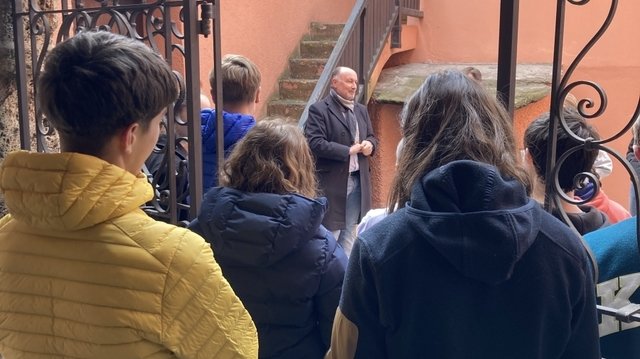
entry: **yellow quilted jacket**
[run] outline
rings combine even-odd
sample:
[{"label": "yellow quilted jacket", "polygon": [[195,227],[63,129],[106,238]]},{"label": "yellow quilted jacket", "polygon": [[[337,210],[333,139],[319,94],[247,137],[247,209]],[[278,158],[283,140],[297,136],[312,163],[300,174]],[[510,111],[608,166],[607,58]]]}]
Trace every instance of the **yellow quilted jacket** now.
[{"label": "yellow quilted jacket", "polygon": [[0,221],[0,352],[6,359],[17,358],[253,358],[257,357],[257,334],[251,318],[223,276],[208,244],[193,232],[151,219],[138,207],[152,197],[152,189],[142,174],[135,176],[118,167],[94,157],[73,153],[44,154],[15,151],[7,157],[0,170],[0,187],[10,213]]}]

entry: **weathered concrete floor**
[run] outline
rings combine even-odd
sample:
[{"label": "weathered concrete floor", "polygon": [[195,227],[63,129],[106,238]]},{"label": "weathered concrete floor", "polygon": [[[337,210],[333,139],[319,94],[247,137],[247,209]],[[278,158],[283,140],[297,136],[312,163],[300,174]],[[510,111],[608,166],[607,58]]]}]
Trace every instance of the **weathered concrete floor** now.
[{"label": "weathered concrete floor", "polygon": [[[403,104],[420,86],[429,74],[449,68],[456,68],[461,70],[469,65],[478,69],[482,74],[484,84],[490,92],[496,92],[497,72],[497,64],[436,64],[418,63],[394,67],[383,70],[377,84],[372,97],[377,103],[388,103]],[[515,108],[523,107],[530,103],[538,101],[549,94],[551,88],[552,68],[551,64],[519,64],[516,69]]]}]

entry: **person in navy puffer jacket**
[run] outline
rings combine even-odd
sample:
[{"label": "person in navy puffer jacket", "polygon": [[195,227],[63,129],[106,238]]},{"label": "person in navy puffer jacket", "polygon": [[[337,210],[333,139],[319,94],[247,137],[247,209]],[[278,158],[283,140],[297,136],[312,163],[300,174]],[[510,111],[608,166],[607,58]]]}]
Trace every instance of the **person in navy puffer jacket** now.
[{"label": "person in navy puffer jacket", "polygon": [[313,159],[304,136],[297,126],[280,119],[260,121],[237,145],[228,160],[221,175],[221,187],[212,188],[205,196],[200,213],[189,227],[210,242],[225,276],[251,315],[258,329],[260,358],[298,359],[303,358],[322,358],[329,346],[333,321],[338,304],[347,261],[346,255],[333,236],[321,223],[327,207],[326,198],[315,198],[317,189]]},{"label": "person in navy puffer jacket", "polygon": [[[252,115],[255,111],[255,105],[259,102],[261,75],[256,65],[245,56],[229,54],[223,58],[221,72],[223,87],[223,117],[224,158],[228,157],[235,144],[257,123]],[[218,184],[218,165],[216,119],[216,109],[201,109],[201,123],[203,162],[203,193]],[[215,92],[216,82],[215,74],[212,70],[209,77],[212,98],[216,98]]]}]

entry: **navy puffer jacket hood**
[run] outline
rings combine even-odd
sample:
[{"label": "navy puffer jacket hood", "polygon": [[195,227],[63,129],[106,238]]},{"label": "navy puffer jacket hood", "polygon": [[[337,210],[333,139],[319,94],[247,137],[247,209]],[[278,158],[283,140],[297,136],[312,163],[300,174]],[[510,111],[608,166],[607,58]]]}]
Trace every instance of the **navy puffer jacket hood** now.
[{"label": "navy puffer jacket hood", "polygon": [[325,198],[314,200],[297,195],[281,195],[266,193],[248,193],[225,187],[216,187],[206,194],[198,219],[207,238],[214,248],[216,258],[223,263],[234,266],[247,266],[268,267],[278,262],[314,237],[317,232],[327,231],[320,225],[327,206]]}]

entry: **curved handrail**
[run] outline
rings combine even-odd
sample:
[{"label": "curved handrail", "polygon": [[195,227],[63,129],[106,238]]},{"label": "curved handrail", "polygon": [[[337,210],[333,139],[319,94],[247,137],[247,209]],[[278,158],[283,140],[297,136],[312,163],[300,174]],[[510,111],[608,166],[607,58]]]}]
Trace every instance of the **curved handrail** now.
[{"label": "curved handrail", "polygon": [[299,127],[304,127],[307,118],[310,105],[320,100],[324,95],[327,87],[330,81],[331,73],[337,65],[339,60],[346,48],[348,41],[353,33],[361,15],[364,12],[367,0],[357,0],[353,10],[349,17],[325,66],[319,79],[312,93],[309,98],[301,116],[299,123]]},{"label": "curved handrail", "polygon": [[[326,95],[329,87],[331,74],[338,65],[351,65],[358,75],[361,91],[358,92],[358,101],[366,100],[367,84],[387,38],[393,28],[393,24],[399,22],[401,4],[400,0],[357,0],[351,13],[324,68],[299,120],[299,126],[303,128],[308,116],[309,107]],[[355,59],[343,57],[348,55],[355,51]],[[353,64],[345,64],[346,60],[351,60],[357,62]]]}]

